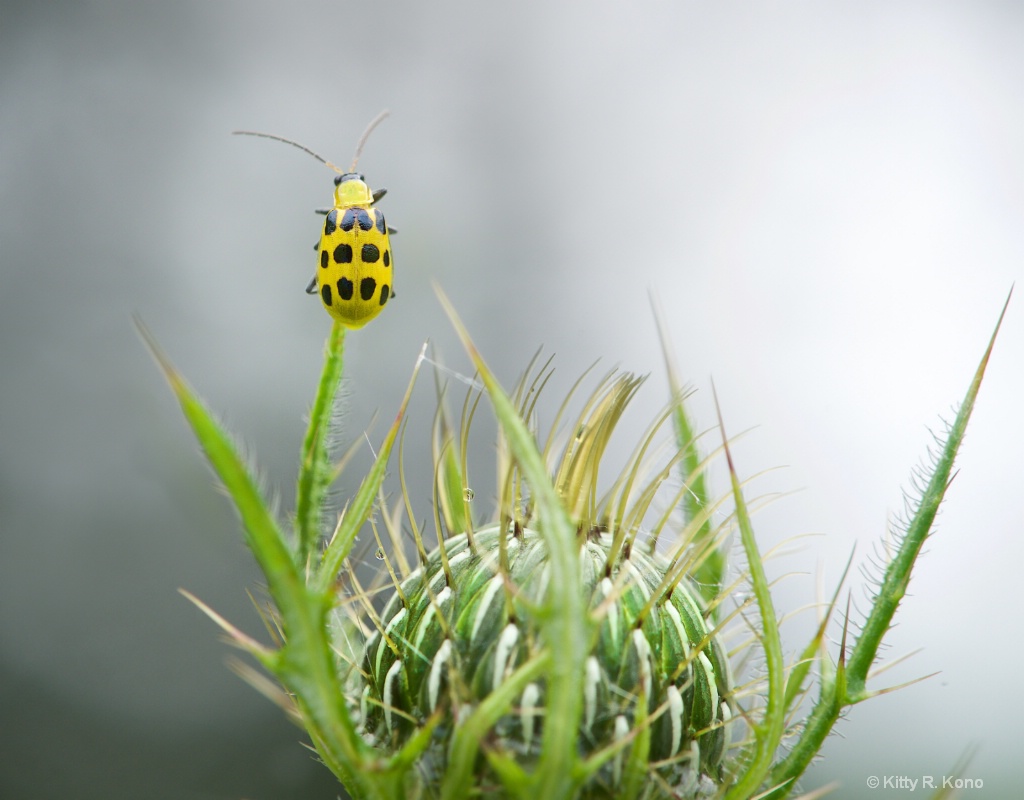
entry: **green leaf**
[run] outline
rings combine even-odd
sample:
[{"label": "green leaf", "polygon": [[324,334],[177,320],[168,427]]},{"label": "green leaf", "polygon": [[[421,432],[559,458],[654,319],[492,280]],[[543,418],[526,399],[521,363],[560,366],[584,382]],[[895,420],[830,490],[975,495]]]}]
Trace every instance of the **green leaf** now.
[{"label": "green leaf", "polygon": [[772,769],[772,783],[783,787],[769,795],[774,800],[785,796],[816,755],[843,709],[870,696],[865,687],[867,674],[876,657],[884,636],[905,593],[913,567],[932,526],[936,514],[952,478],[954,461],[963,440],[992,351],[1012,294],[1012,289],[1005,302],[987,347],[955,419],[949,429],[928,481],[894,557],[887,567],[871,609],[843,671],[836,675],[835,692],[823,688],[822,694],[805,723],[802,735],[787,756]]},{"label": "green leaf", "polygon": [[159,348],[155,340],[141,322],[136,320],[137,328],[169,384],[205,455],[227,491],[240,515],[247,542],[272,586],[291,587],[302,582],[283,534],[263,498],[256,481],[249,471],[229,436],[215,420]]},{"label": "green leaf", "polygon": [[680,463],[680,474],[688,489],[683,495],[682,507],[684,522],[688,523],[704,515],[704,520],[694,534],[693,541],[697,550],[706,549],[707,555],[699,564],[693,576],[705,601],[709,603],[715,600],[720,593],[726,566],[726,553],[724,549],[711,547],[715,534],[715,529],[706,510],[712,503],[705,478],[703,455],[697,443],[698,436],[684,404],[686,393],[671,345],[671,341],[660,309],[652,294],[652,302],[668,376],[671,398],[673,423],[675,428],[677,445],[684,453]]},{"label": "green leaf", "polygon": [[787,714],[795,707],[816,654],[821,652],[825,638],[828,624],[831,619],[839,593],[844,584],[853,560],[852,552],[836,588],[835,592],[824,614],[814,635],[791,669],[787,682],[784,705]]},{"label": "green leaf", "polygon": [[231,440],[164,355],[149,332],[137,322],[143,338],[168,381],[197,440],[239,511],[246,539],[266,577],[269,592],[279,611],[285,642],[276,653],[259,658],[289,690],[323,759],[355,798],[386,798],[390,794],[382,789],[392,785],[393,774],[370,773],[365,768],[372,753],[357,732],[347,712],[329,639],[326,619],[332,596],[323,592],[311,592],[279,526],[264,501],[256,483]]},{"label": "green leaf", "polygon": [[648,712],[646,695],[641,691],[637,699],[634,726],[635,736],[624,767],[624,774],[622,794],[623,800],[636,800],[647,783],[651,741],[652,735],[651,727],[648,723]]},{"label": "green leaf", "polygon": [[753,725],[754,740],[746,769],[726,795],[727,800],[745,800],[753,795],[771,768],[772,762],[785,730],[785,666],[778,622],[768,582],[730,449],[717,399],[715,394],[716,410],[729,472],[738,526],[753,590],[760,612],[761,633],[760,638],[764,653],[767,689],[766,705],[762,719]]},{"label": "green leaf", "polygon": [[510,798],[520,798],[520,800],[534,800],[529,778],[525,771],[519,765],[515,754],[494,750],[485,750],[484,754],[490,766],[498,777],[503,787]]},{"label": "green leaf", "polygon": [[439,388],[436,395],[438,404],[433,441],[433,460],[438,472],[437,487],[437,494],[446,527],[451,535],[467,532],[471,527],[469,511],[468,485],[460,455],[465,456],[456,445],[453,429],[448,417],[444,394]]},{"label": "green leaf", "polygon": [[[451,740],[449,760],[442,785],[442,800],[461,800],[467,796],[473,784],[474,770],[479,749],[488,732],[509,710],[528,685],[550,667],[552,659],[550,650],[544,650],[525,662],[500,684],[464,719],[456,726]],[[533,795],[543,797],[570,797],[571,793],[556,795]]]},{"label": "green leaf", "polygon": [[576,529],[551,481],[533,435],[473,344],[464,326],[443,292],[434,287],[465,348],[481,377],[509,446],[532,491],[532,496],[539,519],[539,531],[547,544],[551,579],[546,603],[539,621],[545,642],[554,649],[547,677],[547,713],[544,725],[541,757],[533,778],[536,797],[570,798],[576,787],[577,739],[583,704],[581,691],[593,627],[582,596]]}]

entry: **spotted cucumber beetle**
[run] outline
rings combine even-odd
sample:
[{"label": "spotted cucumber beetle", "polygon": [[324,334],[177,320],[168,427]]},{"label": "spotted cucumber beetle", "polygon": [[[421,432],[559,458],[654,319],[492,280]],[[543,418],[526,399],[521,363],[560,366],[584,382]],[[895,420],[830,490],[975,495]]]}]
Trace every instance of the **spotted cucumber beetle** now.
[{"label": "spotted cucumber beetle", "polygon": [[309,294],[318,294],[326,311],[341,324],[351,328],[362,327],[379,314],[389,299],[395,296],[393,288],[393,257],[388,234],[396,232],[387,226],[382,212],[373,206],[386,194],[386,189],[371,191],[363,175],[354,172],[364,145],[371,132],[389,113],[384,111],[371,121],[359,140],[351,165],[346,172],[310,149],[296,142],[276,135],[252,131],[234,131],[239,134],[273,139],[299,148],[338,173],[334,180],[335,188],[333,208],[316,210],[327,216],[317,248],[320,264],[305,291]]}]

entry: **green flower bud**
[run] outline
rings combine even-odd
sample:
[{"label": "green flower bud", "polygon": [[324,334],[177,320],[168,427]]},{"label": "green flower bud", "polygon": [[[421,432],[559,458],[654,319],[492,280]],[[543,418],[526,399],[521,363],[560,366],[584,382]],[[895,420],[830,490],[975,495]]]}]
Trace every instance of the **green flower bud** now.
[{"label": "green flower bud", "polygon": [[[450,739],[461,713],[487,698],[511,673],[546,645],[536,620],[542,614],[549,577],[545,540],[535,530],[509,525],[456,536],[444,541],[445,569],[440,548],[429,555],[425,565],[408,576],[388,602],[380,618],[381,628],[365,644],[360,673],[366,683],[359,692],[360,726],[366,740],[388,752],[397,752],[432,715],[443,714],[424,760],[442,775]],[[584,709],[576,747],[583,759],[614,745],[637,728],[639,705],[650,729],[648,761],[678,797],[714,790],[720,780],[729,713],[730,669],[723,647],[707,623],[699,595],[685,578],[667,590],[661,589],[671,564],[664,558],[636,547],[615,559],[612,535],[595,530],[584,536],[580,547],[581,589],[596,626],[584,682],[579,687]],[[545,683],[529,682],[516,703],[496,724],[486,747],[511,754],[526,769],[540,756],[545,712]],[[624,747],[586,784],[585,797],[614,797],[621,790],[623,757],[629,748]]]}]

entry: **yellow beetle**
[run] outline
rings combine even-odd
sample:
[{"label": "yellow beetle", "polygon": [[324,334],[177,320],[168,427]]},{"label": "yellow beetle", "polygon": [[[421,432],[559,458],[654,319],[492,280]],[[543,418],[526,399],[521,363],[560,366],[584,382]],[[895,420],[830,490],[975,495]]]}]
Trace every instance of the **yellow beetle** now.
[{"label": "yellow beetle", "polygon": [[387,226],[382,211],[374,206],[386,193],[385,189],[371,191],[363,175],[354,172],[364,144],[371,132],[389,114],[385,110],[369,124],[360,139],[349,170],[345,172],[310,149],[294,141],[275,135],[252,131],[234,131],[240,135],[249,135],[272,139],[292,145],[306,152],[338,173],[335,179],[334,204],[332,208],[317,210],[327,215],[318,246],[318,267],[306,290],[310,294],[318,294],[326,311],[335,319],[350,328],[362,327],[379,314],[389,299],[395,297],[393,280],[394,266],[389,234],[396,232]]}]

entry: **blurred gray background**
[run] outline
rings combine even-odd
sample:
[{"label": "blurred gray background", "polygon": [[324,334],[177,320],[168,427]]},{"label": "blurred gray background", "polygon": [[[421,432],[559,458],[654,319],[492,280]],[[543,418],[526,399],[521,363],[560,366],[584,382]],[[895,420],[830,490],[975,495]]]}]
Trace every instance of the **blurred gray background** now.
[{"label": "blurred gray background", "polygon": [[[556,354],[557,375],[540,415],[549,422],[562,392],[590,362],[651,374],[612,456],[621,456],[667,395],[648,291],[658,293],[701,426],[712,425],[711,376],[731,435],[753,427],[734,451],[743,475],[783,466],[754,482],[751,493],[790,492],[754,517],[763,548],[810,533],[774,564],[780,609],[794,610],[816,599],[816,573],[832,587],[853,545],[865,566],[942,416],[962,397],[1024,255],[1024,6],[1012,2],[576,3],[129,2],[0,3],[0,796],[7,798],[336,798],[337,783],[299,744],[301,733],[222,665],[228,653],[213,626],[176,592],[184,586],[253,634],[261,630],[244,591],[260,584],[235,522],[131,323],[136,313],[250,451],[288,512],[302,428],[330,320],[304,292],[320,222],[310,211],[331,199],[331,173],[293,148],[228,134],[242,127],[290,136],[346,165],[363,125],[384,106],[393,113],[369,141],[359,168],[390,193],[382,205],[396,228],[397,300],[371,326],[348,337],[344,442],[381,436],[396,410],[421,343],[430,338],[454,370],[469,371],[430,285],[443,285],[500,378],[510,386],[538,346]],[[874,682],[880,688],[940,670],[938,677],[852,709],[804,787],[840,781],[839,798],[866,797],[868,776],[943,777],[969,745],[980,748],[966,775],[983,781],[985,799],[1019,797],[1021,616],[1024,297],[1012,302],[942,516],[891,635],[887,659],[924,649]],[[407,446],[422,515],[430,507],[426,452],[434,392],[428,377],[417,390]],[[477,439],[476,505],[490,512],[493,444]],[[807,611],[785,627],[789,650],[801,647],[815,620]],[[366,447],[337,494],[343,499],[370,458]],[[865,609],[863,575],[853,571],[853,603]]]}]

